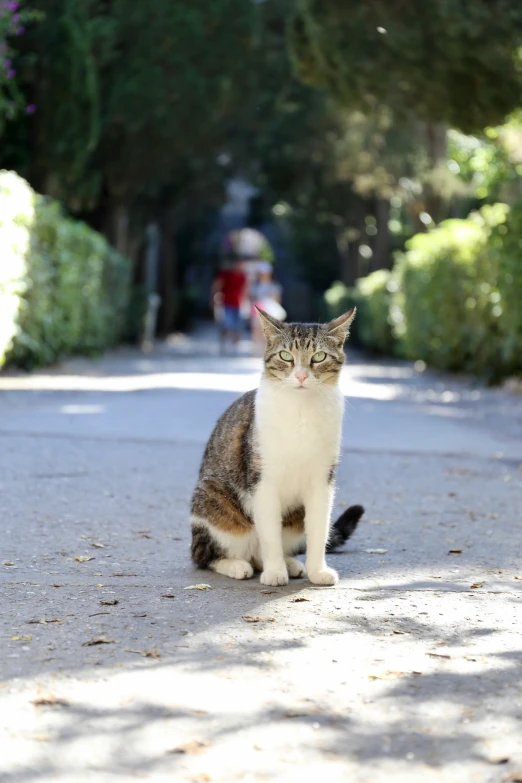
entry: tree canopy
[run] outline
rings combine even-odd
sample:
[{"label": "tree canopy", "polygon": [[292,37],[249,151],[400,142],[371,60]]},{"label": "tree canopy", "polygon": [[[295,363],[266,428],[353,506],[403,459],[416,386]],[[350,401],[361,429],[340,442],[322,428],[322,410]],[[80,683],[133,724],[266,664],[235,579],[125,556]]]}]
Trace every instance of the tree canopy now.
[{"label": "tree canopy", "polygon": [[441,122],[466,132],[501,123],[504,116],[519,104],[522,84],[520,49],[522,42],[522,6],[518,0],[424,0],[379,0],[355,3],[344,0],[295,0],[289,27],[289,41],[298,76],[308,83],[327,88],[342,104],[368,112],[384,105],[389,107],[397,114],[412,114],[428,122]]}]

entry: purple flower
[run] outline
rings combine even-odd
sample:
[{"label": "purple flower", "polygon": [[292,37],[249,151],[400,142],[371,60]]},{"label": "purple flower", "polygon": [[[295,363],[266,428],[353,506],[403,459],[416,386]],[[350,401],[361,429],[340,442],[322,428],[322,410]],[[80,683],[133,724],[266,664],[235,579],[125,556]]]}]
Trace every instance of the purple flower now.
[{"label": "purple flower", "polygon": [[5,59],[3,62],[3,66],[6,70],[10,68],[12,64],[12,60],[10,59]]},{"label": "purple flower", "polygon": [[26,108],[27,115],[28,114],[33,114],[36,110],[36,106],[33,104],[29,104]]},{"label": "purple flower", "polygon": [[8,7],[8,8],[11,12],[15,12],[17,10],[19,3],[14,0],[11,2],[9,2]]},{"label": "purple flower", "polygon": [[[21,14],[19,13],[17,13],[13,15],[11,21],[15,23],[18,23],[21,19]],[[11,8],[10,10],[12,10]]]},{"label": "purple flower", "polygon": [[16,29],[15,34],[18,36],[22,35],[24,33],[25,29],[23,26],[21,26]]},{"label": "purple flower", "polygon": [[7,71],[7,75],[6,73],[8,79],[13,79],[16,74],[16,70],[11,68],[11,69]]}]

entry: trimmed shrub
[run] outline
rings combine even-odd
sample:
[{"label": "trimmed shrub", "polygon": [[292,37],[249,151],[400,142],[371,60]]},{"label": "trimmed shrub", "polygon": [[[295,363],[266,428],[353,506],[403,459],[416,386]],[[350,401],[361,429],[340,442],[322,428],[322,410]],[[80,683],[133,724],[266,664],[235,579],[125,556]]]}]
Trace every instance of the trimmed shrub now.
[{"label": "trimmed shrub", "polygon": [[393,352],[395,340],[392,331],[390,319],[390,308],[393,288],[395,284],[391,279],[391,273],[387,270],[378,270],[367,277],[357,280],[355,288],[350,288],[339,282],[334,283],[324,295],[324,317],[329,320],[335,318],[356,305],[357,315],[352,327],[351,338],[374,352],[389,353]]},{"label": "trimmed shrub", "polygon": [[[510,371],[506,343],[512,348],[511,334],[514,328],[507,319],[502,323],[502,300],[508,301],[508,291],[503,295],[499,289],[502,280],[515,280],[517,264],[512,255],[515,230],[511,236],[509,209],[504,203],[485,207],[463,220],[447,220],[426,234],[418,234],[406,243],[406,252],[397,254],[393,277],[397,285],[391,308],[391,319],[404,356],[413,359],[423,359],[428,363],[445,369],[470,371],[492,377]],[[516,318],[513,295],[510,303],[511,319]]]},{"label": "trimmed shrub", "polygon": [[393,353],[395,341],[392,331],[390,319],[390,311],[392,295],[395,285],[389,270],[382,269],[374,272],[368,276],[356,281],[356,292],[359,310],[357,318],[358,322],[358,333],[361,343],[370,349],[385,354]]},{"label": "trimmed shrub", "polygon": [[5,362],[28,368],[49,364],[65,354],[78,353],[96,353],[114,344],[119,340],[125,319],[129,289],[129,264],[106,241],[102,236],[84,224],[63,216],[58,204],[34,193],[25,181],[12,172],[0,172],[0,365]]},{"label": "trimmed shrub", "polygon": [[321,318],[325,321],[331,320],[346,312],[355,306],[358,308],[358,313],[350,329],[350,342],[359,342],[359,314],[360,302],[359,295],[355,288],[348,287],[340,281],[336,281],[332,285],[323,295]]}]

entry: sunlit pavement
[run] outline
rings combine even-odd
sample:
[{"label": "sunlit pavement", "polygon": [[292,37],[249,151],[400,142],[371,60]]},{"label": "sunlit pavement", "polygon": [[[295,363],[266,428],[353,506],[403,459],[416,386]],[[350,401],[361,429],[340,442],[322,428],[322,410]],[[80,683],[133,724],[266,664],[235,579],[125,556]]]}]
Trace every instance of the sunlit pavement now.
[{"label": "sunlit pavement", "polygon": [[[9,783],[61,781],[293,781],[317,778],[353,783],[501,781],[522,768],[521,608],[522,588],[522,398],[418,370],[408,364],[350,357],[342,382],[348,399],[336,512],[349,503],[364,503],[368,515],[343,553],[329,558],[343,577],[338,588],[314,588],[301,579],[284,588],[262,588],[256,579],[239,583],[192,569],[189,560],[188,502],[204,444],[219,413],[241,392],[256,385],[260,366],[243,345],[239,356],[219,358],[212,334],[194,339],[178,337],[145,356],[126,349],[96,361],[75,360],[58,369],[32,375],[0,374],[0,515],[3,530],[0,569],[1,610],[0,777]],[[184,590],[201,582],[212,588]]]}]

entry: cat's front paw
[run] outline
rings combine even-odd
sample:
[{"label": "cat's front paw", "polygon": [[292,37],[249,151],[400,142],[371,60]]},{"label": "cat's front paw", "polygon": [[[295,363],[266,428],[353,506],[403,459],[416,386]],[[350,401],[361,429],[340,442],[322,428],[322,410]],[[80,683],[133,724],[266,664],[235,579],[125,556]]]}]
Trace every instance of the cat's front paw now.
[{"label": "cat's front paw", "polygon": [[265,569],[260,576],[260,580],[261,584],[271,586],[286,585],[289,581],[289,575],[286,567],[279,569]]},{"label": "cat's front paw", "polygon": [[285,560],[289,575],[292,578],[298,578],[302,577],[306,575],[306,571],[304,565],[296,558],[290,557],[286,557]]},{"label": "cat's front paw", "polygon": [[313,584],[329,586],[334,585],[338,582],[338,575],[336,571],[331,568],[327,567],[320,570],[313,571],[309,571],[309,579]]}]

